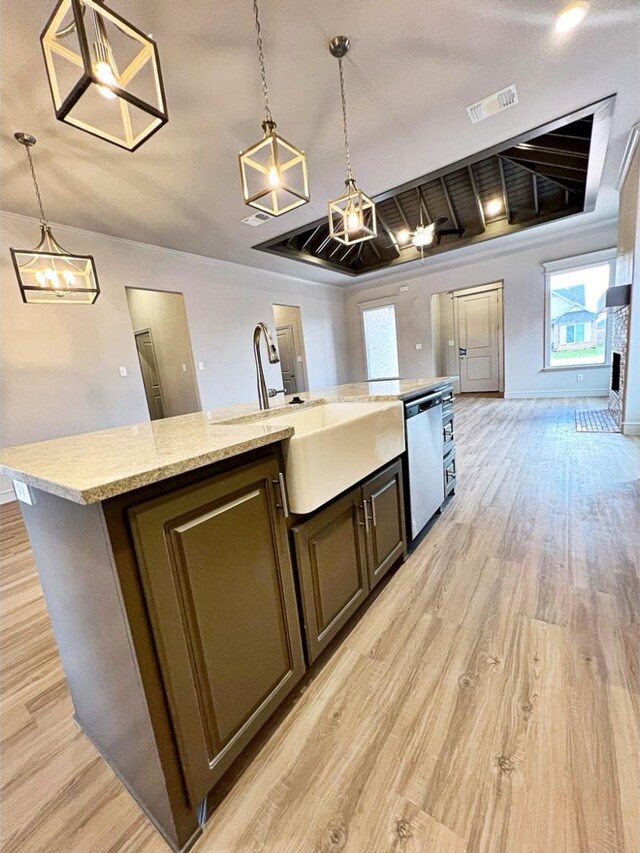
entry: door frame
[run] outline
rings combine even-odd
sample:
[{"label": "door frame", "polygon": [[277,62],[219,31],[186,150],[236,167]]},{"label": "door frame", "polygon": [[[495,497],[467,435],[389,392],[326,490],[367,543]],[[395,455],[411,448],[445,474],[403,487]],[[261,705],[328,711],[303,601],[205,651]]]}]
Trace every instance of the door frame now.
[{"label": "door frame", "polygon": [[[458,355],[458,373],[460,377],[460,356],[459,352],[458,317],[457,299],[464,296],[468,296],[487,292],[498,291],[498,314],[500,325],[498,332],[498,363],[499,393],[504,395],[504,300],[503,296],[504,290],[504,279],[497,279],[495,281],[470,287],[466,287],[448,291],[453,301],[454,337],[455,348]],[[460,379],[459,384],[462,384]]]}]

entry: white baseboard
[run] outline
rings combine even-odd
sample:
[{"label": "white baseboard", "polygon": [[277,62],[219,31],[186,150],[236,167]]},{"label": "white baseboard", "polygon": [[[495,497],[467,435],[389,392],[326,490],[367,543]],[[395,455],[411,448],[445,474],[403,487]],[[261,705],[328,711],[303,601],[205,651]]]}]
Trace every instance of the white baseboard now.
[{"label": "white baseboard", "polygon": [[505,391],[504,397],[510,399],[545,398],[564,398],[593,397],[608,397],[609,393],[608,389],[564,389],[560,390],[546,390],[524,391]]},{"label": "white baseboard", "polygon": [[0,491],[0,505],[8,503],[16,500],[16,496],[12,488]]},{"label": "white baseboard", "polygon": [[622,432],[624,435],[635,436],[640,436],[640,422],[624,422],[622,426]]}]

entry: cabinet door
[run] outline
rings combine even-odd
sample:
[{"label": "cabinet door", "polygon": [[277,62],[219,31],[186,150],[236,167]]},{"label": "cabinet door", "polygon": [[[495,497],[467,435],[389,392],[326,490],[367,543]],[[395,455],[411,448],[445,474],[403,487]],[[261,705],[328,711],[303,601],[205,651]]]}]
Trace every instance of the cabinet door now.
[{"label": "cabinet door", "polygon": [[366,565],[366,550],[364,538],[364,521],[359,487],[333,503],[293,530],[302,596],[308,655],[310,662],[316,658],[368,595],[369,589]]},{"label": "cabinet door", "polygon": [[300,678],[304,669],[294,584],[285,523],[276,502],[277,460],[271,458],[237,468],[128,510],[131,528],[190,801],[194,805],[205,795]]},{"label": "cabinet door", "polygon": [[399,459],[366,483],[362,488],[364,507],[368,515],[368,533],[367,537],[369,580],[372,589],[406,551],[406,539],[404,513],[403,486],[401,464]]}]

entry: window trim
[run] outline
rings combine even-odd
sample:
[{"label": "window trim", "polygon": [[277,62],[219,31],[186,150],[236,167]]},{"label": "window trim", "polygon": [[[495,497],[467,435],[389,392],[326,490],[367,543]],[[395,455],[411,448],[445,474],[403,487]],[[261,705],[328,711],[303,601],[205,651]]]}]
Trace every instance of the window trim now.
[{"label": "window trim", "polygon": [[[363,354],[365,381],[369,382],[376,381],[383,381],[391,379],[400,379],[400,356],[398,332],[398,321],[397,310],[398,298],[389,297],[358,303],[360,311],[362,344]],[[378,377],[372,379],[370,375],[364,314],[368,310],[389,306],[392,305],[394,309],[393,315],[394,319],[396,350],[398,369],[398,376]]]},{"label": "window trim", "polygon": [[607,249],[542,263],[544,274],[544,296],[543,365],[542,370],[552,372],[560,370],[582,370],[609,368],[611,364],[611,324],[608,317],[606,322],[605,351],[603,363],[589,364],[551,365],[551,276],[556,273],[573,271],[588,267],[609,265],[609,288],[615,284],[616,247]]}]

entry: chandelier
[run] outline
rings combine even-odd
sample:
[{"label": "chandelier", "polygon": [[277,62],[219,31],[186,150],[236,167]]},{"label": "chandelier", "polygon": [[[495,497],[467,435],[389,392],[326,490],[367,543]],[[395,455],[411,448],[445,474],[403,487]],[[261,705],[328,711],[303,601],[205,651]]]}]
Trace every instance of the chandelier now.
[{"label": "chandelier", "polygon": [[271,111],[267,82],[259,13],[257,0],[253,0],[258,57],[261,75],[264,104],[263,138],[240,154],[239,159],[244,203],[274,216],[278,216],[307,203],[310,199],[306,159],[305,153],[280,136],[276,130],[276,124]]},{"label": "chandelier", "polygon": [[31,153],[31,147],[36,144],[36,139],[28,134],[20,132],[15,134],[17,141],[25,147],[40,214],[40,241],[34,249],[10,249],[11,254],[23,301],[27,303],[54,303],[93,304],[98,298],[100,291],[93,256],[74,255],[63,249],[54,237],[50,226],[46,218]]},{"label": "chandelier", "polygon": [[346,169],[345,190],[342,195],[328,202],[328,215],[330,234],[336,240],[346,245],[350,245],[377,237],[376,208],[374,202],[357,186],[352,168],[348,130],[343,64],[343,58],[350,49],[350,40],[345,36],[337,36],[330,42],[330,52],[338,60],[342,110]]},{"label": "chandelier", "polygon": [[62,121],[133,152],[168,121],[166,102],[157,47],[152,37],[145,34],[107,7],[99,0],[59,0],[40,38],[50,87],[57,118]]}]

